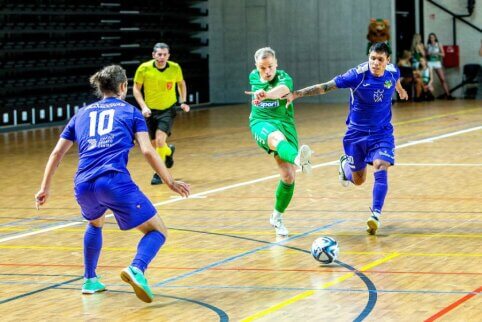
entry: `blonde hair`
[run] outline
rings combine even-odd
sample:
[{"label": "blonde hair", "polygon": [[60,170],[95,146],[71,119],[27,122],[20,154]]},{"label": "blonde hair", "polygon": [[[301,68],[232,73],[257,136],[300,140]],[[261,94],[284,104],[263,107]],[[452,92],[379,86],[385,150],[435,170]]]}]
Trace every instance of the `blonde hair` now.
[{"label": "blonde hair", "polygon": [[261,60],[265,59],[271,56],[272,57],[275,59],[276,59],[275,51],[272,48],[268,47],[264,47],[257,50],[254,55],[255,62],[257,63]]},{"label": "blonde hair", "polygon": [[417,45],[422,43],[422,39],[420,34],[416,33],[414,35],[412,40],[411,51],[414,52],[416,51],[416,47]]}]

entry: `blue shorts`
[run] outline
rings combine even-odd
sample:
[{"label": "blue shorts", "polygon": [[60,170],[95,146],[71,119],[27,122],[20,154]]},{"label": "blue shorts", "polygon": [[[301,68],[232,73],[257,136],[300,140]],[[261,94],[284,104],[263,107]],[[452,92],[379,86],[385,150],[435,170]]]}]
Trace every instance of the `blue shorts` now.
[{"label": "blue shorts", "polygon": [[372,165],[374,160],[378,159],[383,160],[394,166],[395,160],[395,154],[394,150],[395,146],[393,133],[393,129],[375,132],[366,132],[349,129],[346,133],[343,139],[344,150],[346,155],[348,156],[348,161],[352,171],[358,171],[363,170],[366,166],[368,164]]},{"label": "blue shorts", "polygon": [[132,180],[130,174],[112,171],[98,177],[93,180],[76,184],[74,189],[76,199],[81,208],[82,216],[87,220],[94,220],[102,216],[108,208],[112,211],[120,229],[125,230],[134,228],[145,222],[154,216],[158,212],[148,198],[142,193],[138,187]]}]

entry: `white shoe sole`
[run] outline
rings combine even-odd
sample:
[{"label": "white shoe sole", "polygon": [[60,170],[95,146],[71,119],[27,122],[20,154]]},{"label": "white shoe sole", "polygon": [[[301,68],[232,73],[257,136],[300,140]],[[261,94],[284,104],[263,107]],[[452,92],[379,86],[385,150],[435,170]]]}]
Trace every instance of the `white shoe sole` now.
[{"label": "white shoe sole", "polygon": [[308,145],[302,145],[300,149],[300,160],[299,160],[302,170],[303,174],[309,174],[312,172],[312,168],[311,161],[312,151]]}]

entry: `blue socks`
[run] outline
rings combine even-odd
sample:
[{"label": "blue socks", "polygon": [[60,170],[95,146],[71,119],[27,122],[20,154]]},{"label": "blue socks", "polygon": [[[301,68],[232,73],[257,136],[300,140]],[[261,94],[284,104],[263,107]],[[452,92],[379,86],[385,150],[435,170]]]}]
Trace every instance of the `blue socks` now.
[{"label": "blue socks", "polygon": [[143,272],[144,272],[149,264],[156,255],[161,247],[164,243],[166,239],[164,235],[158,231],[150,231],[149,233],[145,234],[138,244],[137,253],[131,265],[138,268]]},{"label": "blue socks", "polygon": [[95,272],[100,254],[102,246],[103,239],[102,238],[102,228],[96,227],[89,223],[86,228],[84,236],[84,265],[85,269],[84,278],[92,278],[97,276]]},{"label": "blue socks", "polygon": [[374,173],[375,180],[373,190],[373,200],[372,207],[373,211],[380,213],[382,209],[384,202],[388,189],[387,174],[387,170],[382,170]]}]

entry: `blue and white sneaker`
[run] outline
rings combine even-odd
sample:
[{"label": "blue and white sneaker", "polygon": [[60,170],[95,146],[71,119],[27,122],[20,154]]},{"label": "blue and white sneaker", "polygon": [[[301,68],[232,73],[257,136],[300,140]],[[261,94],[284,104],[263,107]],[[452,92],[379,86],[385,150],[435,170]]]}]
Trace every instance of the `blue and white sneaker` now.
[{"label": "blue and white sneaker", "polygon": [[381,224],[380,219],[381,213],[374,211],[370,209],[372,212],[371,216],[368,218],[367,223],[367,232],[371,235],[375,235],[378,229],[380,228]]},{"label": "blue and white sneaker", "polygon": [[347,161],[348,158],[347,155],[342,155],[340,158],[338,171],[339,175],[339,179],[340,183],[343,187],[348,187],[351,181],[347,179],[344,169],[344,165]]}]

